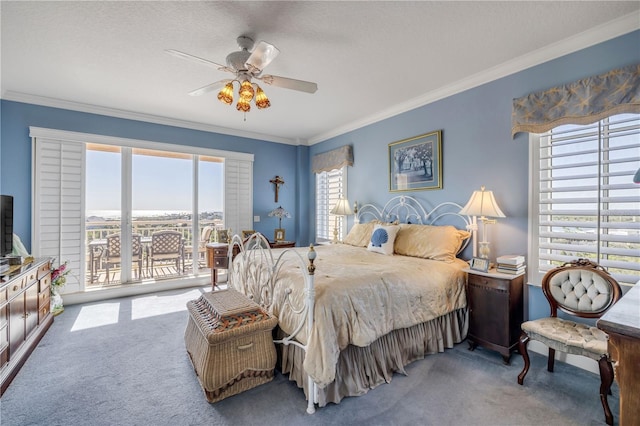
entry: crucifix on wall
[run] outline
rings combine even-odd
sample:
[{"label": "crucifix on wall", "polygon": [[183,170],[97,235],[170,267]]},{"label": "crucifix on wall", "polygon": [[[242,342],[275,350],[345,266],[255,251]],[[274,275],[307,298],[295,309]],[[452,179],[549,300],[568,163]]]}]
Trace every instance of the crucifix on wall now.
[{"label": "crucifix on wall", "polygon": [[278,202],[278,197],[280,186],[284,184],[285,182],[283,178],[279,176],[276,175],[275,178],[270,180],[269,182],[275,185],[275,202]]}]

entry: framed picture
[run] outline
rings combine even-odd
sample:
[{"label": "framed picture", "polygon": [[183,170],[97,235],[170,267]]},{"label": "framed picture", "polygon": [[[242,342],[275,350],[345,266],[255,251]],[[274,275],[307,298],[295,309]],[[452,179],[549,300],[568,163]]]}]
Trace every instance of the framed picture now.
[{"label": "framed picture", "polygon": [[217,230],[217,242],[222,243],[228,243],[229,239],[229,237],[228,230],[224,229],[220,230]]},{"label": "framed picture", "polygon": [[487,272],[489,268],[489,260],[484,258],[477,258],[473,257],[470,264],[470,269],[483,272]]},{"label": "framed picture", "polygon": [[274,232],[274,239],[276,242],[279,241],[284,241],[285,239],[285,229],[280,228],[276,228]]},{"label": "framed picture", "polygon": [[255,233],[257,231],[253,230],[243,230],[242,232],[242,236],[243,240],[249,237]]},{"label": "framed picture", "polygon": [[389,188],[390,192],[436,189],[442,189],[442,129],[433,132],[402,140],[389,144]]}]

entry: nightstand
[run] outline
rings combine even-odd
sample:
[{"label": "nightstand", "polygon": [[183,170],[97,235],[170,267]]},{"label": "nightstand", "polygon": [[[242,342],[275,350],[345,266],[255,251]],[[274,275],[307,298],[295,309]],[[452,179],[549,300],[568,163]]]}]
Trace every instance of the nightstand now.
[{"label": "nightstand", "polygon": [[290,248],[295,247],[296,244],[295,241],[269,241],[270,248]]},{"label": "nightstand", "polygon": [[521,325],[523,321],[523,293],[524,273],[517,275],[511,275],[497,272],[493,269],[487,272],[476,271],[468,268],[463,270],[468,273],[467,286],[467,299],[469,310],[469,330],[467,338],[470,350],[474,350],[478,345],[497,351],[502,355],[505,364],[509,364],[512,351],[517,349],[518,341],[521,331]]},{"label": "nightstand", "polygon": [[[206,243],[207,257],[207,267],[211,269],[211,280],[212,290],[216,290],[217,282],[217,273],[218,269],[229,269],[228,248],[228,243]],[[235,251],[233,255],[237,254]]]}]

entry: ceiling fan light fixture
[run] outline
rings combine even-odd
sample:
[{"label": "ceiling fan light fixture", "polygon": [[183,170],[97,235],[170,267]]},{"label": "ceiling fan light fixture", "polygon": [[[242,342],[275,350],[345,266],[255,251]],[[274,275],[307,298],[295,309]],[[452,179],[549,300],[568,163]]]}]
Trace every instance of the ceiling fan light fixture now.
[{"label": "ceiling fan light fixture", "polygon": [[230,106],[233,102],[233,86],[232,82],[228,82],[219,93],[218,96],[218,100]]},{"label": "ceiling fan light fixture", "polygon": [[263,90],[258,86],[257,85],[256,91],[255,102],[256,106],[260,109],[265,109],[270,107],[271,105],[269,100],[267,96]]},{"label": "ceiling fan light fixture", "polygon": [[254,95],[254,90],[252,85],[250,81],[248,80],[244,80],[241,84],[239,93],[241,98],[249,102],[253,99]]},{"label": "ceiling fan light fixture", "polygon": [[242,97],[240,97],[236,106],[236,109],[239,111],[245,112],[245,113],[250,111],[250,102]]}]

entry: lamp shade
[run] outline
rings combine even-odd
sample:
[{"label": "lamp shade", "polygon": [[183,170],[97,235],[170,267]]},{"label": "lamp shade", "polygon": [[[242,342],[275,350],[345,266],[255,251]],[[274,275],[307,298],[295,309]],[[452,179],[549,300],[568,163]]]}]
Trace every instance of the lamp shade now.
[{"label": "lamp shade", "polygon": [[460,210],[460,214],[471,216],[490,217],[506,217],[497,204],[492,191],[486,191],[484,186],[482,186],[480,191],[474,191],[467,204]]},{"label": "lamp shade", "polygon": [[269,217],[278,217],[279,219],[286,218],[290,218],[292,215],[280,206],[279,207],[273,210],[269,213],[268,214]]},{"label": "lamp shade", "polygon": [[347,198],[342,197],[338,201],[334,207],[330,212],[330,214],[337,215],[350,215],[354,213],[351,209],[350,204]]}]

